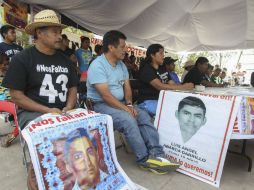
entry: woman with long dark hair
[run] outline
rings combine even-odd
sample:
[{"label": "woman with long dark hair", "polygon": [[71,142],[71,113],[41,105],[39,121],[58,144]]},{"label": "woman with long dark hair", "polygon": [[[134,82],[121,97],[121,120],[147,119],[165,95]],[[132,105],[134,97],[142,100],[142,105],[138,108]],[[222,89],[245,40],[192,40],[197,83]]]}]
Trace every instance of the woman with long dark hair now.
[{"label": "woman with long dark hair", "polygon": [[141,85],[139,92],[139,96],[138,103],[140,108],[145,110],[151,115],[156,115],[156,109],[158,101],[159,95],[160,90],[192,90],[194,87],[193,83],[176,84],[170,79],[163,63],[164,59],[164,47],[159,44],[153,44],[148,47],[145,60],[141,63],[139,73],[139,78]]}]

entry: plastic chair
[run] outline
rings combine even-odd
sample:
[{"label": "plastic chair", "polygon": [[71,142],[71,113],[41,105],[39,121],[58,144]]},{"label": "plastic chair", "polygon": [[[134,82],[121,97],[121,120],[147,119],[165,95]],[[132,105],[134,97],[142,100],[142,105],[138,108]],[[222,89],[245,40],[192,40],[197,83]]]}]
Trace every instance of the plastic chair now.
[{"label": "plastic chair", "polygon": [[16,110],[16,105],[13,103],[9,101],[0,101],[0,112],[5,112],[9,113],[13,115],[14,119],[15,126],[19,129],[20,139],[20,141],[23,153],[23,163],[25,166],[27,170],[28,167],[27,163],[26,150],[26,146],[27,146],[22,136],[20,127],[19,127],[17,115]]}]

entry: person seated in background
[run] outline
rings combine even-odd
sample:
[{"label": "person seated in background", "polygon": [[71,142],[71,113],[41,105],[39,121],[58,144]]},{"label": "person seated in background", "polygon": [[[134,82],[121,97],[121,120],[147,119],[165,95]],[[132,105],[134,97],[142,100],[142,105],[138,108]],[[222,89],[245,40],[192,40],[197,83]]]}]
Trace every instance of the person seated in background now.
[{"label": "person seated in background", "polygon": [[224,84],[227,83],[223,80],[226,78],[226,72],[224,71],[223,70],[220,74],[219,79],[218,80],[219,84]]},{"label": "person seated in background", "polygon": [[174,59],[170,57],[165,57],[163,63],[165,65],[166,69],[167,73],[168,71],[169,78],[177,84],[180,84],[181,83],[176,73],[175,72],[175,62],[179,59]]},{"label": "person seated in background", "polygon": [[[5,76],[9,66],[9,57],[5,54],[2,52],[0,52],[0,101],[10,101],[11,99],[9,89],[2,86],[2,82]],[[14,139],[18,136],[19,132],[18,126],[17,128],[15,125],[15,127],[11,133],[4,135],[2,135],[0,139],[1,145],[2,147],[6,147],[10,146]],[[1,114],[3,114],[5,121],[10,121],[12,125],[12,123],[14,119],[13,116],[7,113],[0,113]]]},{"label": "person seated in background", "polygon": [[[1,52],[0,53],[0,78],[1,76],[0,80],[1,78],[2,80],[5,75],[8,69],[9,65],[9,58],[5,53]],[[4,88],[3,86],[2,88]]]},{"label": "person seated in background", "polygon": [[205,74],[205,79],[206,77],[207,81],[211,81],[211,77],[213,72],[214,66],[212,66],[209,62],[208,67],[208,68]]},{"label": "person seated in background", "polygon": [[92,58],[92,53],[90,45],[90,39],[88,37],[82,36],[81,37],[81,47],[78,49],[77,49],[75,53],[76,57],[77,57],[79,70],[81,77],[80,76],[81,81],[86,81],[87,76],[87,72],[89,65],[90,62]]},{"label": "person seated in background", "polygon": [[16,32],[14,27],[9,25],[3,25],[0,30],[2,38],[4,39],[4,42],[1,42],[0,45],[0,52],[2,52],[6,54],[10,59],[16,54],[23,50],[23,48],[15,43],[16,41]]},{"label": "person seated in background", "polygon": [[225,86],[222,84],[218,84],[211,82],[206,79],[205,74],[207,72],[209,61],[207,58],[203,57],[199,57],[196,61],[195,65],[188,73],[185,77],[184,82],[182,83],[187,83],[191,82],[195,85],[202,85],[208,87],[221,87]]},{"label": "person seated in background", "polygon": [[135,64],[136,60],[136,58],[134,54],[134,51],[131,51],[131,54],[129,58],[132,64]]},{"label": "person seated in background", "polygon": [[139,108],[146,110],[150,115],[155,116],[156,112],[160,90],[192,90],[194,86],[192,83],[180,84],[176,84],[169,76],[166,70],[165,65],[163,65],[164,57],[164,47],[159,44],[153,44],[148,47],[146,54],[146,58],[141,64],[139,72],[139,78],[140,84],[139,95],[138,100]]},{"label": "person seated in background", "polygon": [[9,89],[4,87],[3,85],[2,87],[2,82],[4,78],[4,76],[5,76],[9,66],[9,57],[5,54],[2,52],[0,52],[0,100],[10,100],[10,98]]},{"label": "person seated in background", "polygon": [[183,82],[185,77],[190,70],[194,67],[195,63],[195,62],[191,60],[187,60],[189,61],[185,62],[184,67],[183,65],[184,71],[181,77],[181,82]]},{"label": "person seated in background", "polygon": [[212,76],[211,77],[211,82],[218,84],[220,84],[220,82],[219,79],[220,81],[219,77],[222,70],[220,69],[222,68],[216,68],[213,72]]},{"label": "person seated in background", "polygon": [[[136,64],[134,63],[136,62],[132,62],[133,61],[133,57],[132,60],[132,61],[131,60],[128,53],[126,51],[123,61],[128,70],[130,80],[131,79],[137,78],[136,74],[137,75],[138,68]],[[136,58],[135,59],[136,61]]]},{"label": "person seated in background", "polygon": [[93,56],[90,62],[89,61],[89,66],[93,61],[95,59],[103,53],[102,46],[103,45],[97,44],[96,44],[94,48],[94,50],[96,54],[94,55]]},{"label": "person seated in background", "polygon": [[98,57],[98,56],[102,55],[103,52],[102,45],[98,44],[96,44],[94,48],[94,50],[96,54],[94,58]]},{"label": "person seated in background", "polygon": [[70,40],[68,38],[66,34],[62,34],[62,42],[61,49],[60,49],[63,53],[64,54],[72,61],[76,69],[77,67],[77,59],[75,55],[75,50],[74,50],[70,48],[69,49],[69,44]]},{"label": "person seated in background", "polygon": [[217,63],[214,67],[214,69],[220,68],[220,65],[218,64]]},{"label": "person seated in background", "polygon": [[[122,61],[127,50],[126,43],[126,36],[119,31],[113,30],[106,33],[103,38],[103,48],[104,54],[93,61],[88,70],[87,91],[87,96],[93,106],[94,111],[104,114],[107,114],[111,116],[113,120],[113,128],[124,134],[128,143],[136,156],[137,163],[139,167],[159,174],[164,174],[179,167],[179,165],[170,162],[166,158],[162,147],[159,143],[159,134],[154,126],[148,113],[132,105],[132,93],[127,69],[125,65]],[[161,59],[161,65],[163,61],[163,56]]]},{"label": "person seated in background", "polygon": [[254,86],[254,72],[252,72],[250,82],[252,86],[253,88]]}]

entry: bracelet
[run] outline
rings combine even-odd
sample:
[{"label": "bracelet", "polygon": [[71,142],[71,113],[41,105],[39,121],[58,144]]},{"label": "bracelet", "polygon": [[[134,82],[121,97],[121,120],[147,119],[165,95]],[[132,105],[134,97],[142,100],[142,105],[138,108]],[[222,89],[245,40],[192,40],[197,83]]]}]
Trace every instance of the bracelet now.
[{"label": "bracelet", "polygon": [[134,107],[133,106],[132,104],[126,104],[126,106],[130,107]]}]

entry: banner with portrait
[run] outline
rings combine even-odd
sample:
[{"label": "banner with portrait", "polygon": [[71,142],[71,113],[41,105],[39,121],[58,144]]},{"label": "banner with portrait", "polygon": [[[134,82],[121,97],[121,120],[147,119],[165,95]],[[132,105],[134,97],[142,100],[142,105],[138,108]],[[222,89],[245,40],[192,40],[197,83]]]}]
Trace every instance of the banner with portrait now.
[{"label": "banner with portrait", "polygon": [[246,135],[254,134],[254,97],[244,96],[243,95],[241,102],[239,111],[238,116],[238,118],[240,118],[238,122],[238,129],[240,134],[248,134]]},{"label": "banner with portrait", "polygon": [[35,171],[37,181],[40,190],[81,190],[85,189],[108,190],[134,190],[139,189],[127,176],[118,163],[116,156],[112,120],[110,116],[106,115],[98,114],[94,112],[83,109],[76,109],[64,115],[46,114],[29,123],[23,131],[22,129],[22,134],[28,145],[31,158]]},{"label": "banner with portrait", "polygon": [[180,164],[181,165],[178,171],[185,174],[218,187],[219,185],[228,146],[239,107],[240,103],[240,98],[235,96],[223,95],[201,94],[167,91],[161,91],[156,114],[155,125],[158,130],[160,138],[160,143],[164,149],[167,157],[171,160]]}]

